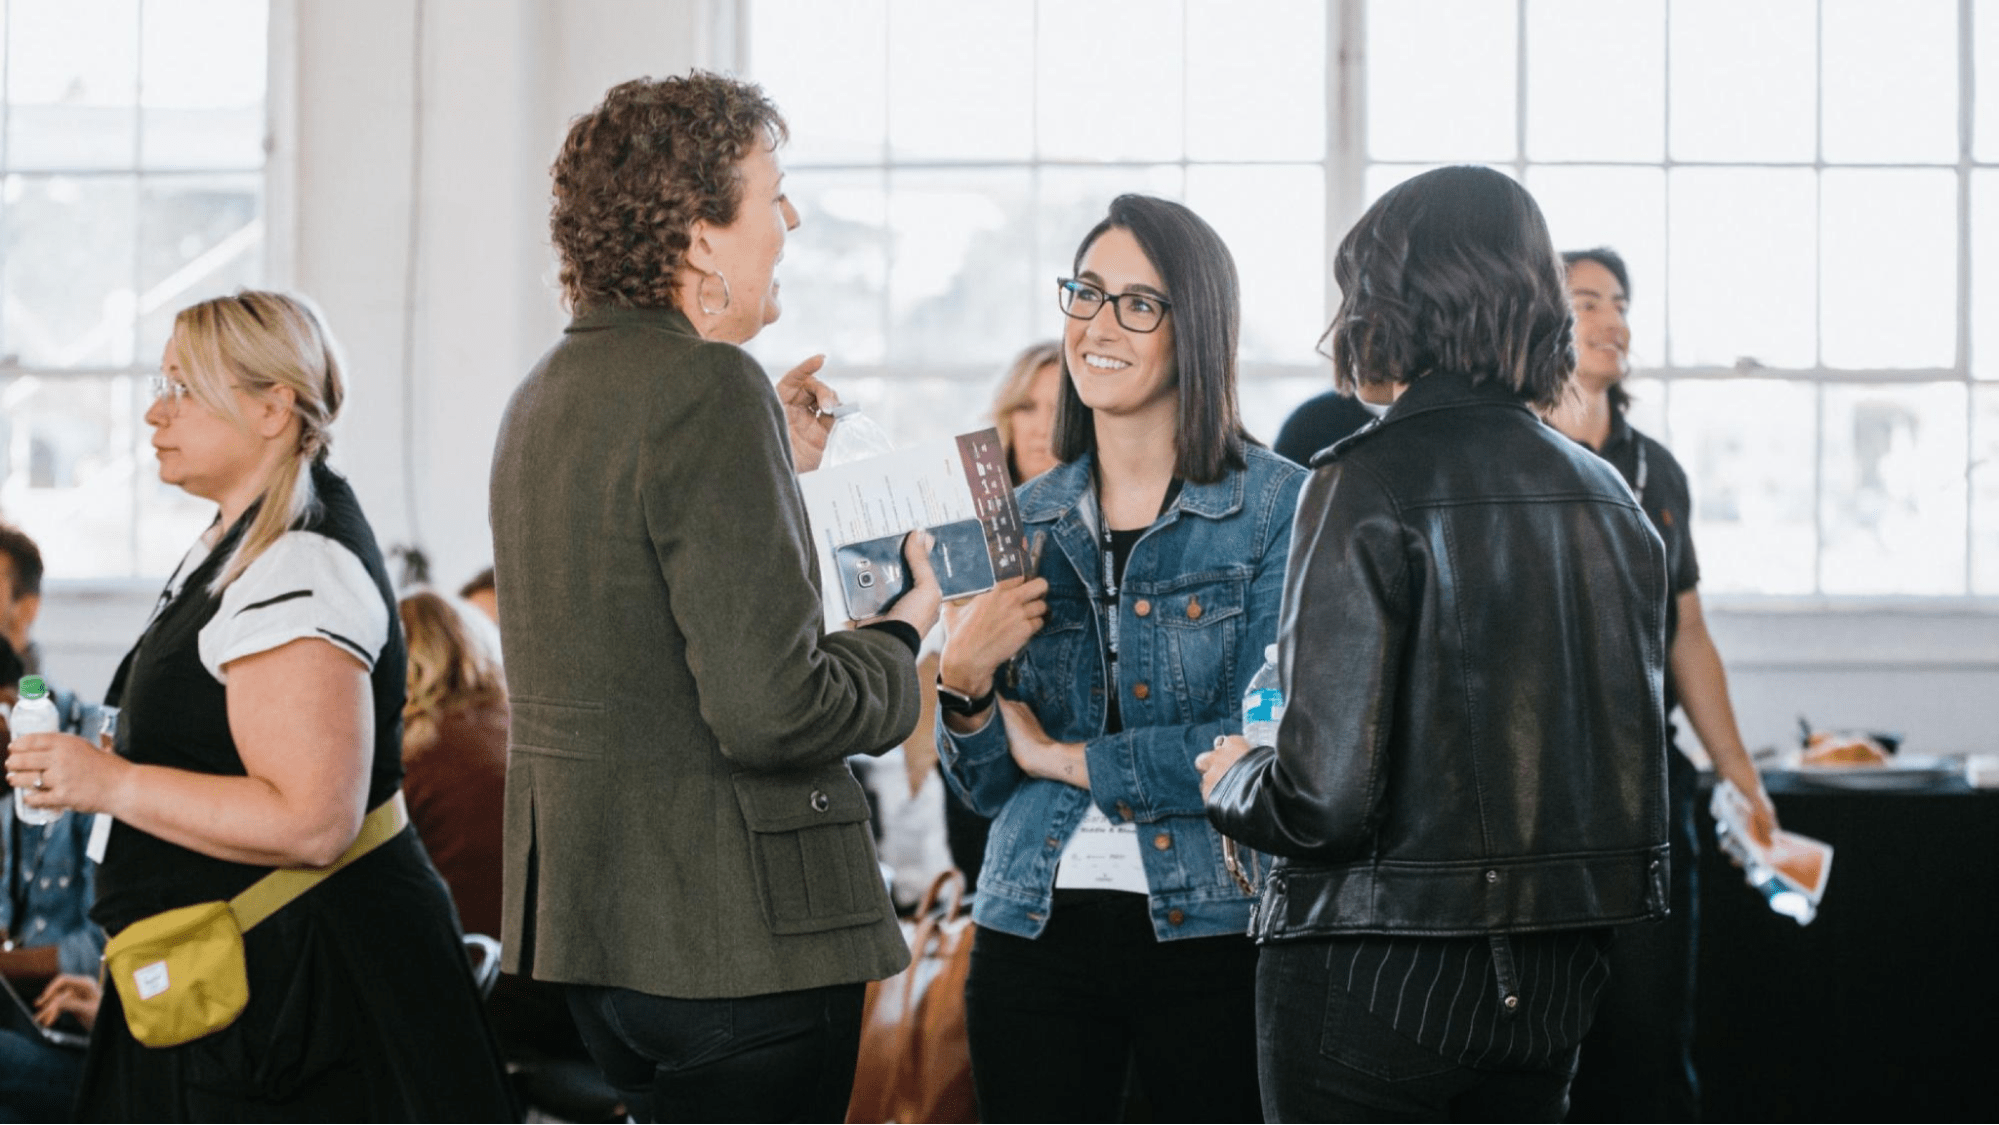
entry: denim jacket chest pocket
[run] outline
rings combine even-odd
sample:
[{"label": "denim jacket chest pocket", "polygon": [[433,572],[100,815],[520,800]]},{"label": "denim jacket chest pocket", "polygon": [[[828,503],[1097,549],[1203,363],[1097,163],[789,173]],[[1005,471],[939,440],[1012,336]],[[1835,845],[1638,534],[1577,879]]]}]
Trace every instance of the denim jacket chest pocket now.
[{"label": "denim jacket chest pocket", "polygon": [[1017,667],[1017,682],[1008,694],[1032,702],[1044,729],[1056,739],[1081,740],[1100,734],[1091,692],[1100,692],[1101,659],[1094,624],[1094,607],[1081,585],[1052,582],[1047,601],[1048,612],[1040,630],[1031,638]]},{"label": "denim jacket chest pocket", "polygon": [[1247,567],[1208,571],[1134,589],[1134,611],[1142,600],[1146,612],[1140,620],[1149,622],[1158,630],[1153,647],[1155,681],[1171,683],[1180,707],[1178,722],[1206,721],[1232,709],[1234,688],[1245,659],[1254,654],[1246,654],[1248,625],[1247,604],[1253,574]]}]

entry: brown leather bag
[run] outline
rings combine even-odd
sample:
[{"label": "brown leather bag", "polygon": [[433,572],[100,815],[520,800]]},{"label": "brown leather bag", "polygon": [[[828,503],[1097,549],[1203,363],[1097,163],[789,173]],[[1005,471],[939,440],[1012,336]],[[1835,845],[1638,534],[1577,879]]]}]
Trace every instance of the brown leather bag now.
[{"label": "brown leather bag", "polygon": [[[850,1123],[977,1122],[965,1016],[965,987],[975,929],[963,912],[964,878],[955,868],[940,872],[925,892],[913,925],[904,923],[913,957],[910,966],[894,977],[868,984],[858,1067],[846,1119]],[[937,910],[937,902],[947,885],[950,889],[948,906]]]}]

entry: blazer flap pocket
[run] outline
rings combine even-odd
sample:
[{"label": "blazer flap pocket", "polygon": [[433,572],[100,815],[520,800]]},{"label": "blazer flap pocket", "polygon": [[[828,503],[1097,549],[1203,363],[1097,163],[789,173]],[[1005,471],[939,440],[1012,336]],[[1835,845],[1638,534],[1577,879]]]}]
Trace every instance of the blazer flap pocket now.
[{"label": "blazer flap pocket", "polygon": [[510,747],[552,753],[558,756],[596,758],[609,740],[608,723],[609,711],[604,702],[516,694],[510,699]]},{"label": "blazer flap pocket", "polygon": [[844,763],[810,772],[773,774],[737,773],[731,779],[748,828],[757,833],[784,833],[816,826],[868,821],[871,813],[863,788]]}]

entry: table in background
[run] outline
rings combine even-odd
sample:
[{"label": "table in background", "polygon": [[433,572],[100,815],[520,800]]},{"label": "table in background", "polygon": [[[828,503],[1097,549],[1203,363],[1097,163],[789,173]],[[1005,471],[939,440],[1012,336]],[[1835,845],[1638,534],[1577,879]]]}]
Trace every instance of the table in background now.
[{"label": "table in background", "polygon": [[1771,912],[1718,850],[1702,792],[1701,923],[1696,1048],[1704,1117],[1709,1121],[1993,1119],[1999,1112],[1999,791],[1973,789],[1961,781],[1913,793],[1830,789],[1780,772],[1765,777],[1785,828],[1833,843],[1835,855],[1826,897],[1816,920],[1806,928]]}]

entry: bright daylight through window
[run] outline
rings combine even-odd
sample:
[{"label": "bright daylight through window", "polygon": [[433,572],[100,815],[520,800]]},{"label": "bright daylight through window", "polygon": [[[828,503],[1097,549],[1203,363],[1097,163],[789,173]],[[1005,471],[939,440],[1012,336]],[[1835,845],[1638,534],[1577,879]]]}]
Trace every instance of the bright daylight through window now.
[{"label": "bright daylight through window", "polygon": [[[1311,349],[1337,297],[1326,280],[1333,241],[1379,191],[1440,162],[1485,162],[1523,179],[1541,201],[1560,248],[1614,245],[1633,269],[1633,421],[1673,447],[1691,475],[1705,591],[1728,595],[1999,595],[1999,167],[1999,82],[1969,83],[1972,72],[1999,72],[1999,22],[1968,0],[1911,0],[1888,7],[1860,0],[1405,0],[1370,4],[1344,28],[1339,4],[1168,0],[1122,3],[749,0],[749,73],[766,84],[794,126],[784,161],[804,222],[783,263],[786,314],[756,348],[773,370],[825,349],[852,391],[907,439],[969,425],[1003,359],[1060,326],[1052,282],[1112,194],[1136,189],[1188,201],[1229,240],[1244,278],[1245,414],[1267,441],[1290,408],[1330,379]],[[1365,110],[1340,114],[1344,88]]]},{"label": "bright daylight through window", "polygon": [[0,227],[0,406],[0,515],[25,527],[42,546],[51,575],[66,579],[163,575],[171,568],[213,509],[158,482],[145,424],[146,376],[155,371],[176,310],[196,300],[263,280],[267,4],[262,0],[7,0],[0,10],[0,41],[4,41],[4,131],[0,133]]}]

